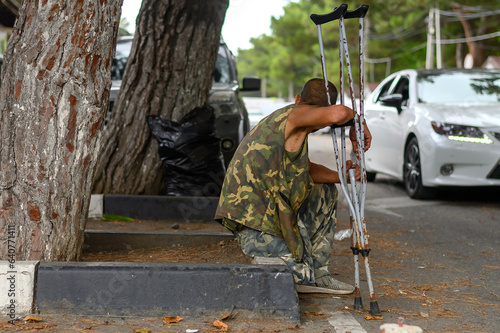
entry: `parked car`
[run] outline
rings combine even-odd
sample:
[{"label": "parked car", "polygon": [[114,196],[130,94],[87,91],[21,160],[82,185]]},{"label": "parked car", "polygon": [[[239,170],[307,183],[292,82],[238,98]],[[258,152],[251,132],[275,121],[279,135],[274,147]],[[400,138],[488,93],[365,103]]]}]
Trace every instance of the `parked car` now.
[{"label": "parked car", "polygon": [[[221,140],[221,149],[223,154],[226,167],[229,163],[238,145],[250,129],[248,112],[240,95],[241,91],[256,91],[260,90],[260,79],[256,77],[244,77],[242,84],[242,88],[239,87],[236,64],[232,53],[221,38],[214,72],[213,81],[208,103],[214,108],[216,120],[216,134]],[[112,64],[112,86],[110,94],[110,109],[112,109],[120,88],[121,82],[130,52],[133,40],[133,36],[121,37],[117,40],[116,52]]]},{"label": "parked car", "polygon": [[500,186],[500,70],[472,69],[443,69],[441,70],[403,70],[388,76],[373,92],[367,99],[365,106],[366,120],[373,137],[372,146],[365,156],[368,180],[374,180],[376,173],[386,174],[402,181],[408,195],[413,198],[420,199],[432,197],[437,187],[444,186]]}]

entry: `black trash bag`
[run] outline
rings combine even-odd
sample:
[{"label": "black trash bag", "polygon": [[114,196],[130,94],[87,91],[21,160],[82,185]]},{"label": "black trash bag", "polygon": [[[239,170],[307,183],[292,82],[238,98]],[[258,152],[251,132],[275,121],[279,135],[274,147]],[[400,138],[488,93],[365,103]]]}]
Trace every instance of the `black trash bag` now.
[{"label": "black trash bag", "polygon": [[158,142],[158,151],[163,164],[164,180],[162,194],[170,196],[219,196],[225,173],[223,158],[220,146],[220,139],[215,136],[215,120],[214,109],[209,105],[196,108],[184,116],[178,123],[173,121],[163,119],[157,116],[148,116],[147,120],[152,134]]}]

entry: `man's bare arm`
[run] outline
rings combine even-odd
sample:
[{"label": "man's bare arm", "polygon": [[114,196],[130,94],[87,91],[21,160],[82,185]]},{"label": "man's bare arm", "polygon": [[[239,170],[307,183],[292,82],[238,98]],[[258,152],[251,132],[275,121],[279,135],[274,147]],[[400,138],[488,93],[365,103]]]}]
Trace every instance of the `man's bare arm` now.
[{"label": "man's bare arm", "polygon": [[[330,169],[328,167],[318,164],[309,161],[309,173],[314,183],[340,183],[338,172]],[[356,166],[356,179],[359,180],[361,175],[359,166]],[[346,168],[349,169],[352,165],[352,161],[348,160],[346,163]],[[346,180],[349,182],[349,179]]]},{"label": "man's bare arm", "polygon": [[309,163],[309,173],[314,183],[339,183],[340,181],[339,179],[338,172],[332,170],[322,165],[310,162]]},{"label": "man's bare arm", "polygon": [[288,130],[303,128],[314,129],[318,129],[336,124],[340,125],[344,124],[354,118],[354,111],[349,107],[342,105],[335,105],[324,107],[300,104],[296,106],[290,115],[288,120],[287,127],[292,124]]}]

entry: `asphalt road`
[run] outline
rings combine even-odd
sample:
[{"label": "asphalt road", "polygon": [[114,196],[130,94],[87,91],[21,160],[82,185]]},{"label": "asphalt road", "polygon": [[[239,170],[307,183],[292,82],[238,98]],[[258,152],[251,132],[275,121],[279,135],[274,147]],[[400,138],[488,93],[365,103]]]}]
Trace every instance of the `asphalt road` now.
[{"label": "asphalt road", "polygon": [[[403,317],[406,323],[419,326],[427,332],[500,332],[500,263],[499,259],[500,241],[499,233],[500,213],[500,188],[447,189],[440,191],[437,200],[431,201],[413,200],[406,196],[402,184],[387,177],[377,175],[376,181],[368,184],[365,213],[368,231],[370,235],[370,261],[375,292],[385,322],[396,322],[399,317]],[[311,160],[323,164],[334,163],[332,142],[330,135],[311,135],[309,141]],[[336,246],[339,256],[334,258],[338,262],[331,264],[341,280],[352,279],[353,269],[348,257],[349,240],[344,240]],[[349,311],[367,332],[378,332],[381,322],[376,320],[365,320],[366,312]],[[345,200],[341,197],[337,230],[348,228],[349,214]],[[368,309],[369,300],[366,285],[362,282],[364,305]],[[362,268],[361,277],[365,276]]]}]

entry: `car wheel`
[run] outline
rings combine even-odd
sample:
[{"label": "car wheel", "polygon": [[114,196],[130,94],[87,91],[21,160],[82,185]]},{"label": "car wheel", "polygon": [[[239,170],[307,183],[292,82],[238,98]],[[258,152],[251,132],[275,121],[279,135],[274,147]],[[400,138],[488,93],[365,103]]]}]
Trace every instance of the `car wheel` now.
[{"label": "car wheel", "polygon": [[367,171],[366,173],[367,181],[371,182],[375,180],[376,176],[376,173],[374,172],[369,172]]},{"label": "car wheel", "polygon": [[418,199],[428,199],[434,196],[434,191],[432,188],[424,187],[422,184],[422,176],[420,154],[417,138],[412,138],[406,146],[405,150],[403,172],[403,181],[406,192],[411,198]]}]

